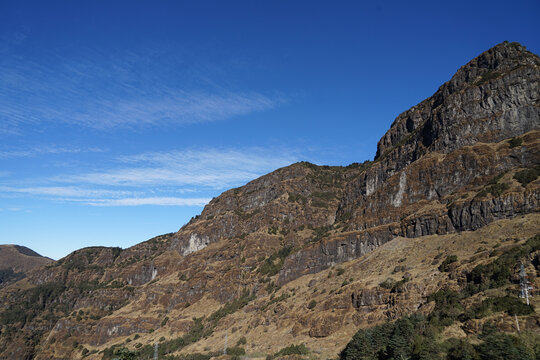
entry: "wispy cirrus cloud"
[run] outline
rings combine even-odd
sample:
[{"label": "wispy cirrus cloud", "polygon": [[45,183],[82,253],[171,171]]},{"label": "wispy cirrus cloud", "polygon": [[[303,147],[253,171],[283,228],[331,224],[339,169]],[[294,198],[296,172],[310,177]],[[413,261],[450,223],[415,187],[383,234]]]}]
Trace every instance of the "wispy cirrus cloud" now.
[{"label": "wispy cirrus cloud", "polygon": [[134,206],[147,205],[170,206],[203,206],[209,202],[212,198],[198,197],[194,198],[166,196],[149,196],[144,192],[117,190],[92,189],[76,187],[45,186],[35,187],[16,187],[0,186],[0,194],[18,194],[44,196],[48,199],[58,201],[84,204],[94,206],[104,206],[108,207],[115,206]]},{"label": "wispy cirrus cloud", "polygon": [[68,186],[43,186],[27,187],[5,186],[0,186],[0,192],[7,193],[15,193],[33,195],[39,195],[50,196],[54,198],[92,198],[111,197],[109,196],[117,197],[129,195],[130,197],[135,193],[129,191],[84,188]]},{"label": "wispy cirrus cloud", "polygon": [[224,189],[231,186],[236,186],[277,168],[291,164],[300,158],[299,154],[293,151],[287,151],[276,149],[250,148],[241,150],[233,149],[212,149],[162,152],[150,152],[134,155],[118,157],[121,166],[108,170],[98,171],[69,176],[62,176],[62,181],[73,183],[82,183],[111,186],[132,186],[137,187],[153,185],[170,186],[201,186],[216,189]]},{"label": "wispy cirrus cloud", "polygon": [[0,150],[0,159],[18,158],[25,157],[33,157],[41,155],[54,154],[72,154],[92,152],[104,152],[107,150],[95,147],[84,149],[77,147],[60,147],[53,145],[47,145],[45,146],[35,146],[30,148],[24,149],[20,149]]},{"label": "wispy cirrus cloud", "polygon": [[44,124],[66,124],[104,130],[116,128],[133,128],[179,125],[226,120],[233,117],[264,111],[280,106],[286,100],[281,96],[264,94],[256,91],[234,90],[212,84],[205,80],[200,82],[192,72],[179,70],[174,62],[161,62],[158,68],[153,61],[152,55],[142,56],[131,54],[107,58],[92,53],[90,58],[81,60],[67,59],[49,55],[39,63],[29,61],[21,57],[6,57],[0,60],[0,117],[3,123],[0,127],[0,133],[19,133],[22,126]]},{"label": "wispy cirrus cloud", "polygon": [[87,204],[94,206],[135,206],[146,205],[169,206],[205,206],[212,198],[191,198],[169,197],[148,197],[146,198],[134,198],[112,199],[103,199],[88,201]]},{"label": "wispy cirrus cloud", "polygon": [[21,186],[14,184],[0,186],[0,197],[12,196],[34,197],[55,201],[84,204],[94,206],[139,206],[144,205],[167,206],[203,206],[216,194],[231,187],[241,185],[279,167],[285,166],[299,160],[300,155],[297,151],[270,148],[219,149],[212,148],[196,150],[177,150],[161,152],[147,152],[138,154],[118,156],[107,168],[76,174],[64,174],[52,177],[32,180],[37,184],[30,186]]}]

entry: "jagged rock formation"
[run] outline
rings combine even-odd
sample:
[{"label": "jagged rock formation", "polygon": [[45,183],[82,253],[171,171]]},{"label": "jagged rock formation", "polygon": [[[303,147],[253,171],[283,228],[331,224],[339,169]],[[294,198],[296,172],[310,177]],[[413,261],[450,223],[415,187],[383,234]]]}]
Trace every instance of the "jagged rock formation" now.
[{"label": "jagged rock formation", "polygon": [[[517,43],[501,43],[464,66],[431,97],[399,116],[379,142],[375,160],[340,168],[301,163],[282,168],[213,199],[200,214],[176,233],[160,236],[125,250],[110,248],[87,248],[76,252],[0,291],[0,303],[6,311],[0,312],[0,358],[34,358],[42,359],[85,358],[97,359],[109,353],[99,353],[114,344],[138,351],[157,341],[172,352],[205,352],[222,350],[225,332],[235,339],[245,335],[251,352],[273,353],[285,344],[304,342],[317,348],[327,357],[334,357],[357,327],[418,311],[426,313],[431,309],[425,297],[444,284],[458,286],[464,270],[487,259],[489,251],[481,249],[474,237],[483,232],[493,237],[486,244],[499,245],[510,235],[521,241],[538,231],[540,202],[540,85],[540,59]],[[467,262],[455,267],[449,277],[439,271],[432,258],[447,251],[458,252]]]}]

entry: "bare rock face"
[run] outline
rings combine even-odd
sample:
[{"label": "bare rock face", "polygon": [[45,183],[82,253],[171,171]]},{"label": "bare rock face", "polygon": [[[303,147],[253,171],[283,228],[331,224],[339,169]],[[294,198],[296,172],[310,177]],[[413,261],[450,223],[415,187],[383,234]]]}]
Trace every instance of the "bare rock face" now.
[{"label": "bare rock face", "polygon": [[[496,142],[523,134],[540,126],[540,109],[538,95],[540,91],[540,58],[517,43],[502,43],[485,52],[464,66],[431,97],[402,114],[395,120],[390,129],[379,141],[374,165],[355,181],[350,184],[341,202],[338,218],[357,208],[361,199],[365,200],[382,186],[398,171],[429,153],[448,153],[460,148],[480,142]],[[400,206],[400,196],[391,199],[394,205]]]}]

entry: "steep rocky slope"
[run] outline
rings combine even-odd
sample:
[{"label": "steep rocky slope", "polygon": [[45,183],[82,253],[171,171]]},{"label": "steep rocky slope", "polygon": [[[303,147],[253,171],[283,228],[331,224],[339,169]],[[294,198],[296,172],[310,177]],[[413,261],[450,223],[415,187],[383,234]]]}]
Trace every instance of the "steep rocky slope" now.
[{"label": "steep rocky slope", "polygon": [[53,260],[42,256],[27,247],[16,245],[0,245],[0,286],[6,285],[8,282],[25,277],[28,272],[32,270],[53,262]]},{"label": "steep rocky slope", "polygon": [[[540,172],[540,59],[519,44],[506,42],[493,47],[464,66],[431,97],[399,116],[379,143],[375,160],[343,167],[318,166],[299,162],[271,173],[213,199],[200,214],[175,233],[163,235],[128,249],[94,247],[80,250],[0,291],[1,313],[0,358],[27,358],[50,359],[81,358],[98,359],[137,353],[140,358],[152,358],[154,343],[159,343],[160,355],[219,352],[227,345],[237,352],[240,347],[255,357],[273,354],[287,345],[304,343],[316,358],[335,357],[358,328],[414,312],[429,313],[434,306],[427,296],[445,286],[466,287],[468,270],[493,258],[490,249],[516,247],[539,232]],[[455,253],[459,260],[449,272],[439,270],[441,260]],[[538,316],[534,314],[526,316],[524,328],[538,328]],[[530,267],[536,258],[533,252],[523,259]],[[507,326],[508,319],[502,316],[501,327]]]}]

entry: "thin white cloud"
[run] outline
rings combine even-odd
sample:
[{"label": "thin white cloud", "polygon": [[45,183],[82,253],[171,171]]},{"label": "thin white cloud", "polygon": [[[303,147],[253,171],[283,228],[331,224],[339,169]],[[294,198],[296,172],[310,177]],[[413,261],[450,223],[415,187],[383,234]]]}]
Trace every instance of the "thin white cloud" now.
[{"label": "thin white cloud", "polygon": [[149,152],[132,155],[119,156],[104,169],[78,174],[66,174],[48,178],[20,179],[17,184],[0,184],[0,197],[30,197],[55,201],[84,204],[94,206],[131,206],[148,205],[171,206],[204,206],[209,200],[209,196],[213,196],[228,188],[241,185],[277,168],[288,165],[299,160],[299,155],[295,151],[272,148],[247,148],[243,149],[210,149],[158,152]]},{"label": "thin white cloud", "polygon": [[[227,89],[214,85],[209,85],[208,81],[195,78],[192,72],[178,70],[178,64],[146,56],[129,55],[107,58],[94,54],[93,58],[75,61],[48,55],[39,63],[29,61],[23,58],[7,57],[0,59],[0,117],[3,123],[0,127],[0,133],[18,133],[21,126],[36,125],[46,122],[50,124],[66,124],[103,130],[121,127],[136,128],[152,126],[166,126],[218,121],[275,108],[284,102],[283,97],[270,95],[254,91],[243,91]],[[159,68],[153,61],[161,61]]]},{"label": "thin white cloud", "polygon": [[129,195],[133,195],[134,193],[130,191],[96,189],[87,189],[75,187],[51,186],[25,187],[4,186],[0,186],[0,193],[15,193],[33,195],[39,195],[57,197],[87,198],[96,197],[119,197]]},{"label": "thin white cloud", "polygon": [[212,199],[208,198],[190,198],[168,197],[150,197],[148,198],[135,198],[113,199],[108,199],[89,201],[86,203],[93,206],[137,206],[146,205],[169,206],[204,206]]},{"label": "thin white cloud", "polygon": [[97,148],[93,148],[83,149],[75,147],[69,147],[47,146],[37,146],[28,149],[10,150],[0,150],[0,159],[16,158],[23,157],[33,157],[41,155],[54,154],[73,154],[77,153],[98,152],[103,152],[107,150]]},{"label": "thin white cloud", "polygon": [[293,152],[274,149],[249,148],[244,150],[218,149],[160,152],[150,152],[137,155],[119,157],[121,162],[132,166],[69,176],[65,176],[55,179],[71,183],[82,183],[111,186],[133,186],[138,187],[151,185],[170,186],[202,186],[217,189],[235,186],[253,179],[275,169],[298,161],[299,156]]}]

